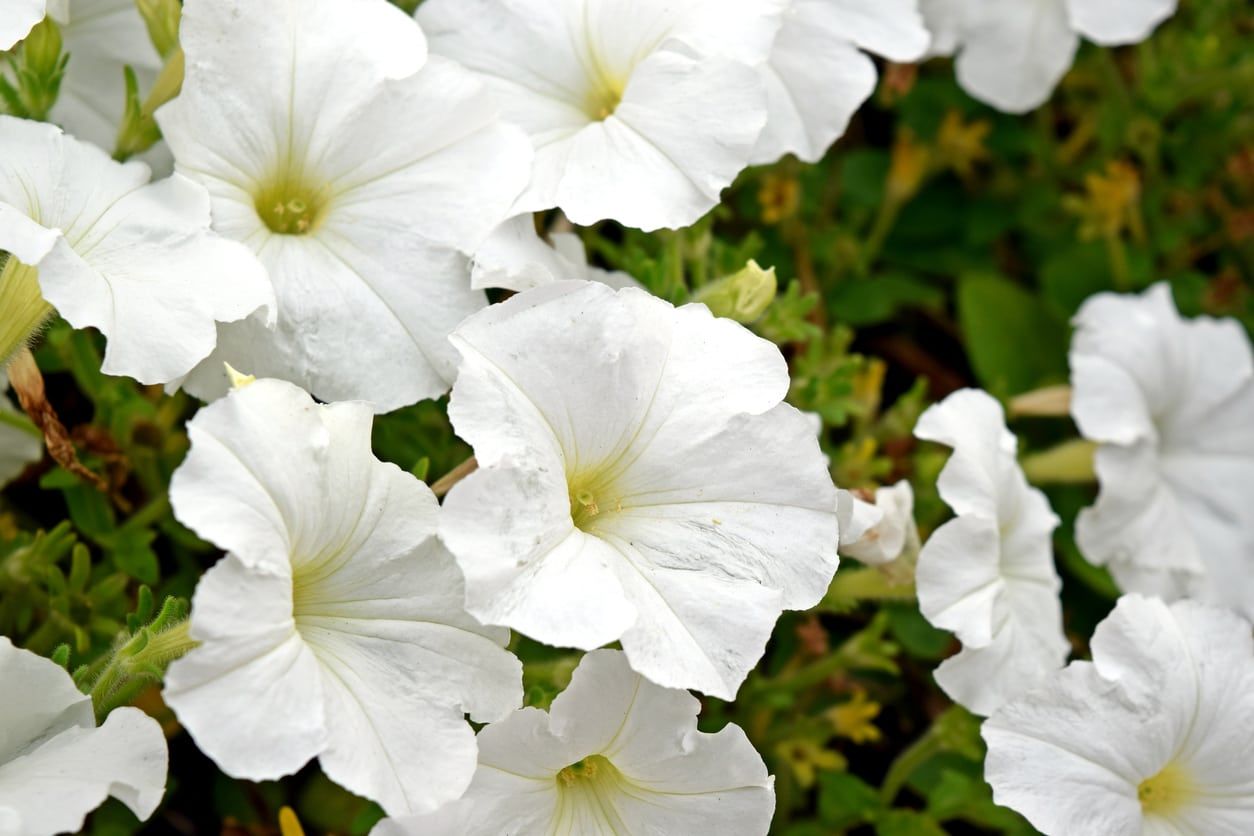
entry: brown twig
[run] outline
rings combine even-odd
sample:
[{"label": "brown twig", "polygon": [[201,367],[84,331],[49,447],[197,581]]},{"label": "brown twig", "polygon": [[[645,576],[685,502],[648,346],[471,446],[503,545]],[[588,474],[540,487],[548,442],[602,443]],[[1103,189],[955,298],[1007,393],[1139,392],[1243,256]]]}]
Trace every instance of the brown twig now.
[{"label": "brown twig", "polygon": [[476,459],[472,456],[458,465],[431,485],[431,489],[436,497],[444,497],[452,487],[478,468]]},{"label": "brown twig", "polygon": [[12,357],[8,369],[8,378],[22,407],[32,422],[43,434],[46,447],[52,459],[65,469],[102,491],[107,491],[108,487],[104,479],[84,466],[79,460],[70,436],[53,407],[47,399],[42,375],[29,349],[24,348]]}]

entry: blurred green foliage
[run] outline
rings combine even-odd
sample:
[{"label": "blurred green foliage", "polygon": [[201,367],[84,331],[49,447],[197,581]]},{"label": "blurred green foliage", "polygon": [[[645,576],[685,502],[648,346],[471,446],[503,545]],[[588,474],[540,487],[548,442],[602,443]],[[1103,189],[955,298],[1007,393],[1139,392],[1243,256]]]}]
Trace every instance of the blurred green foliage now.
[{"label": "blurred green foliage", "polygon": [[[1145,44],[1113,51],[1086,45],[1053,100],[1029,117],[1004,116],[975,103],[956,87],[948,61],[886,69],[878,92],[824,162],[810,167],[791,160],[745,173],[716,211],[689,230],[649,235],[608,224],[580,232],[595,262],[632,273],[656,294],[677,303],[753,260],[778,272],[779,294],[752,328],[781,346],[793,369],[792,404],[822,417],[821,441],[838,484],[855,489],[911,479],[924,536],[947,514],[933,490],[945,453],[913,443],[909,431],[927,403],[965,385],[982,386],[1003,399],[1067,379],[1068,319],[1091,294],[1169,281],[1184,313],[1232,316],[1254,326],[1254,9],[1240,0],[1191,2]],[[981,775],[982,747],[975,718],[948,704],[930,673],[957,645],[919,616],[910,579],[848,563],[816,611],[787,614],[736,704],[706,699],[702,727],[741,724],[778,778],[776,832],[790,836],[838,834],[1032,833],[1020,816],[994,805]],[[191,596],[198,577],[219,555],[173,520],[166,493],[171,475],[188,448],[184,425],[196,407],[191,399],[100,374],[101,338],[54,323],[36,352],[52,402],[69,428],[81,458],[109,487],[102,492],[45,460],[0,494],[0,632],[73,668],[98,662],[150,618],[153,599]],[[379,809],[337,788],[312,766],[278,784],[229,780],[199,754],[151,688],[137,698],[171,733],[171,792],[150,831],[275,833],[279,807],[290,804],[310,831],[365,834]],[[376,421],[375,454],[433,482],[470,455],[451,430],[442,400],[400,410]],[[1067,624],[1078,648],[1110,606],[1114,587],[1076,552],[1069,525],[1093,490],[1072,485],[1049,490],[1064,524],[1057,539]],[[516,637],[513,647],[527,663],[527,701],[544,707],[568,681],[576,656]],[[63,67],[23,54],[27,92],[0,87],[0,94],[31,110]],[[1015,421],[1025,451],[1042,450],[1075,434],[1062,418]],[[90,820],[94,833],[132,832],[139,825],[112,801]]]}]

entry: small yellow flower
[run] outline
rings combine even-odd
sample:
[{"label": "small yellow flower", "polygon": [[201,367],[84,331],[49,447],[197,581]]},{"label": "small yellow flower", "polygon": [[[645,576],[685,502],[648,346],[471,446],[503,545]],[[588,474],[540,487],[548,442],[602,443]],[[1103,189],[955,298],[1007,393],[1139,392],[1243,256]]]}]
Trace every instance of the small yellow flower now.
[{"label": "small yellow flower", "polygon": [[1080,218],[1080,237],[1084,240],[1117,239],[1126,229],[1139,239],[1143,234],[1140,212],[1141,184],[1136,168],[1122,161],[1111,161],[1103,173],[1089,173],[1085,179],[1085,194],[1064,197],[1065,207]]},{"label": "small yellow flower", "polygon": [[764,178],[758,192],[758,200],[761,207],[761,216],[764,223],[776,224],[796,214],[800,205],[801,189],[800,184],[795,177],[771,174]]},{"label": "small yellow flower", "polygon": [[826,714],[838,735],[858,744],[879,741],[883,735],[873,721],[881,711],[880,705],[868,699],[864,692],[856,691],[849,701],[828,710]]},{"label": "small yellow flower", "polygon": [[788,766],[801,787],[808,788],[814,785],[818,770],[833,771],[844,771],[847,767],[847,761],[838,751],[826,749],[811,739],[794,739],[780,743],[776,750],[777,754]]},{"label": "small yellow flower", "polygon": [[991,129],[991,124],[987,120],[964,121],[961,114],[955,110],[951,110],[946,115],[939,129],[937,140],[940,162],[964,179],[969,177],[973,172],[975,165],[988,158],[989,154],[984,142]]}]

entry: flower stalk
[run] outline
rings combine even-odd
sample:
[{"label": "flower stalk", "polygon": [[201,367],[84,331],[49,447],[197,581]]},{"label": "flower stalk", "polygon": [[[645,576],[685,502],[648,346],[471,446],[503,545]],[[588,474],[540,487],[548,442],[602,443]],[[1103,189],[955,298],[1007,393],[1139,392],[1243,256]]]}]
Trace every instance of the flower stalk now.
[{"label": "flower stalk", "polygon": [[40,329],[54,311],[43,297],[39,286],[36,268],[22,263],[15,257],[9,254],[0,270],[0,367],[6,366]]},{"label": "flower stalk", "polygon": [[[199,643],[191,638],[186,601],[172,597],[166,599],[158,614],[150,623],[122,636],[116,644],[111,654],[93,665],[80,668],[75,674],[76,684],[90,695],[98,723],[102,723],[113,709],[131,703],[142,689],[162,681],[169,664],[194,649]],[[145,586],[141,591],[140,611],[151,608],[151,594]],[[90,681],[90,688],[83,687]]]}]

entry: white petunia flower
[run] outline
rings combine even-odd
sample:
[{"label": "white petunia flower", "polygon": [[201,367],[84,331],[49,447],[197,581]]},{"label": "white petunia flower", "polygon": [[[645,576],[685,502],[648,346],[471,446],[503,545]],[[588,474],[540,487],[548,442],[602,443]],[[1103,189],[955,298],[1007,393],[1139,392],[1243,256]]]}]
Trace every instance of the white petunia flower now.
[{"label": "white petunia flower", "polygon": [[582,280],[599,281],[613,288],[641,287],[627,272],[602,270],[589,264],[584,246],[578,235],[570,232],[550,233],[548,243],[537,234],[532,214],[524,214],[506,221],[476,250],[472,262],[472,285],[476,288],[502,288],[519,291],[563,280]]},{"label": "white petunia flower", "polygon": [[447,60],[427,57],[424,34],[412,20],[384,0],[188,0],[180,33],[188,67],[180,96],[158,112],[158,120],[176,159],[176,169],[205,183],[212,194],[215,229],[252,247],[268,270],[278,297],[278,324],[273,330],[256,318],[223,328],[219,350],[188,383],[192,392],[210,398],[227,390],[222,361],[251,374],[292,380],[324,400],[365,399],[383,412],[446,392],[457,362],[446,336],[463,318],[486,305],[485,295],[470,288],[468,262],[458,251],[471,252],[506,217],[509,206],[525,184],[532,151],[520,130],[500,123],[490,98],[472,75]]},{"label": "white petunia flower", "polygon": [[43,20],[47,13],[48,0],[6,0],[4,10],[0,17],[0,51],[7,51],[26,37],[35,26]]},{"label": "white petunia flower", "polygon": [[[851,557],[867,565],[883,565],[906,555],[918,554],[919,536],[913,513],[914,503],[913,491],[908,481],[902,480],[892,486],[879,487],[876,491],[874,505],[852,496],[851,519],[864,519],[861,533],[845,541],[843,524],[840,555]],[[872,509],[876,512],[873,516],[860,506]]]},{"label": "white petunia flower", "polygon": [[76,328],[96,327],[109,338],[102,369],[109,374],[130,376],[144,383],[165,383],[185,374],[214,349],[217,323],[235,321],[273,304],[273,294],[261,267],[246,248],[211,233],[209,196],[203,187],[179,175],[149,184],[149,168],[141,163],[118,164],[98,148],[68,136],[52,125],[0,116],[0,250],[11,253],[0,287],[0,363],[55,309]]},{"label": "white petunia flower", "polygon": [[1061,584],[1052,560],[1052,533],[1059,522],[1041,491],[1029,487],[1015,456],[1017,441],[1006,427],[1002,408],[992,397],[980,390],[961,390],[925,411],[915,429],[916,437],[950,446],[954,451],[937,481],[940,496],[957,515],[934,532],[918,555],[916,582],[921,611],[934,626],[954,632],[964,645],[962,652],[946,660],[935,673],[936,680],[951,698],[977,714],[987,715],[1008,699],[1028,689],[1064,664],[1070,647],[1063,633],[1059,591]]},{"label": "white petunia flower", "polygon": [[1082,552],[1094,563],[1108,566],[1122,589],[1167,597],[1197,597],[1235,607],[1254,619],[1254,401],[1254,358],[1248,336],[1236,321],[1205,318],[1183,320],[1175,308],[1168,285],[1159,284],[1139,296],[1099,295],[1087,301],[1077,315],[1070,356],[1073,389],[1072,412],[1083,436],[1099,443],[1095,463],[1102,490],[1095,505],[1077,519],[1077,540]]},{"label": "white petunia flower", "polygon": [[142,820],[150,817],[164,797],[168,758],[166,740],[159,724],[136,708],[125,707],[112,710],[103,725],[96,727],[91,698],[78,691],[66,671],[52,661],[13,646],[8,637],[0,636],[0,779],[0,834],[7,836],[39,836],[80,830],[87,815],[113,795]]},{"label": "white petunia flower", "polygon": [[575,224],[586,225],[608,218],[643,230],[690,225],[718,203],[721,191],[747,166],[767,116],[766,97],[756,67],[767,59],[786,0],[429,0],[416,12],[436,52],[462,62],[485,79],[497,95],[506,117],[528,131],[537,151],[530,186],[514,207],[520,213],[559,206]]},{"label": "white petunia flower", "polygon": [[587,834],[682,834],[715,833],[728,836],[754,836],[767,833],[775,804],[772,778],[740,727],[730,723],[715,735],[697,731],[696,720],[701,704],[686,692],[659,687],[633,671],[620,651],[601,650],[586,655],[575,670],[569,687],[553,701],[549,712],[527,707],[479,732],[480,764],[465,798],[434,814],[381,822],[372,836],[499,836],[503,834],[550,834],[554,836],[583,836]]},{"label": "white petunia flower", "polygon": [[985,773],[997,803],[1017,810],[1047,836],[1108,836],[1114,834],[1241,836],[1254,832],[1254,651],[1250,623],[1228,611],[1191,601],[1168,604],[1132,594],[1121,598],[1113,613],[1098,626],[1092,642],[1093,662],[1078,661],[1051,676],[1043,685],[1000,708],[982,727],[988,750]]},{"label": "white petunia flower", "polygon": [[790,152],[805,162],[817,162],[846,129],[854,113],[873,94],[878,76],[874,63],[862,49],[899,62],[915,61],[924,55],[930,40],[918,8],[919,0],[879,0],[870,4],[862,0],[791,0],[767,62],[759,67],[768,95],[768,119],[751,158],[753,164],[772,163]]},{"label": "white petunia flower", "polygon": [[0,381],[0,487],[18,476],[30,464],[37,461],[42,457],[43,449],[42,436],[13,405],[4,391],[8,384]]},{"label": "white petunia flower", "polygon": [[526,291],[469,319],[451,337],[463,357],[449,411],[457,432],[473,445],[480,469],[455,486],[446,498],[440,533],[466,574],[468,610],[486,623],[509,625],[545,643],[588,649],[619,640],[635,669],[664,687],[695,688],[730,700],[757,660],[782,609],[808,609],[822,598],[837,566],[836,495],[808,419],[782,401],[790,381],[780,350],[729,320],[714,318],[701,304],[677,308],[636,289],[613,290],[599,283],[565,282]]},{"label": "white petunia flower", "polygon": [[972,96],[1003,111],[1013,113],[1027,112],[1044,103],[1072,64],[1081,36],[1104,47],[1143,42],[1157,26],[1175,13],[1177,0],[922,0],[924,15],[935,34],[932,54],[950,54],[957,50],[955,66],[959,83]]},{"label": "white petunia flower", "polygon": [[469,783],[476,763],[476,743],[464,712],[482,721],[499,719],[520,705],[520,663],[503,648],[509,632],[480,626],[462,609],[463,584],[455,563],[434,538],[438,506],[430,490],[412,476],[374,458],[370,451],[371,409],[361,402],[320,406],[296,386],[267,379],[250,384],[200,411],[188,426],[193,449],[172,480],[170,496],[178,520],[229,553],[199,581],[192,605],[190,635],[202,645],[170,666],[163,695],[204,752],[231,776],[259,780],[290,774],[316,756],[329,777],[358,794],[377,800],[391,815],[425,811],[458,797]]}]

